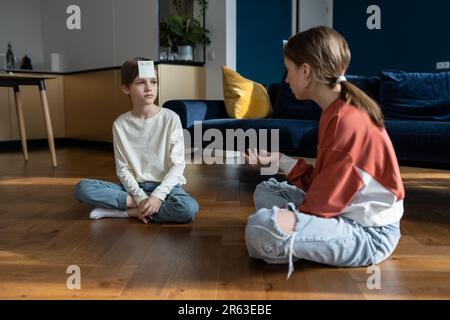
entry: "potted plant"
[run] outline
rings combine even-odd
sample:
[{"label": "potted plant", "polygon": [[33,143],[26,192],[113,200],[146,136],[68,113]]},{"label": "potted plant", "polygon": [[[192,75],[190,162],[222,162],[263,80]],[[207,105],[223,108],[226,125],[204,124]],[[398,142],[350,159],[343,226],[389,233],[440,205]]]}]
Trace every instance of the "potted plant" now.
[{"label": "potted plant", "polygon": [[[193,50],[197,44],[209,45],[211,42],[208,36],[209,31],[195,18],[189,13],[188,6],[192,4],[192,0],[172,0],[172,4],[175,6],[176,12],[168,16],[166,20],[160,23],[160,43],[161,47],[168,47],[173,50],[177,50],[180,60],[193,60]],[[200,15],[203,16],[207,7],[207,0],[197,0],[200,8]]]},{"label": "potted plant", "polygon": [[160,45],[160,58],[163,60],[170,60],[172,52],[173,42],[170,35],[170,29],[167,22],[162,21],[161,23],[160,21],[159,37]]}]

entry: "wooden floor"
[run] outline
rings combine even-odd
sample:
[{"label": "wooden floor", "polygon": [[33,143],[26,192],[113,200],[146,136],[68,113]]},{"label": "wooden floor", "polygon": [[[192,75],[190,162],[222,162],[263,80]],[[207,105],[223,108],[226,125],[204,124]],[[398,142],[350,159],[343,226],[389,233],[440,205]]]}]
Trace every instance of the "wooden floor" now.
[{"label": "wooden floor", "polygon": [[[75,200],[73,196],[74,185],[82,178],[88,177],[115,181],[113,154],[109,152],[72,148],[57,149],[59,168],[52,170],[48,150],[31,150],[29,163],[25,164],[20,152],[0,152],[0,299],[450,299],[450,171],[401,167],[407,193],[406,212],[401,224],[403,237],[393,256],[381,265],[381,290],[368,290],[367,285],[368,274],[366,268],[334,268],[302,261],[295,263],[295,272],[290,280],[286,281],[287,265],[272,265],[248,258],[244,242],[244,229],[247,218],[253,212],[252,195],[255,185],[268,177],[259,177],[259,170],[237,165],[188,165],[186,176],[189,182],[185,189],[198,199],[202,208],[196,221],[187,225],[145,225],[137,220],[119,219],[87,220],[89,209]],[[68,290],[66,269],[70,265],[78,265],[81,269],[81,290]]]}]

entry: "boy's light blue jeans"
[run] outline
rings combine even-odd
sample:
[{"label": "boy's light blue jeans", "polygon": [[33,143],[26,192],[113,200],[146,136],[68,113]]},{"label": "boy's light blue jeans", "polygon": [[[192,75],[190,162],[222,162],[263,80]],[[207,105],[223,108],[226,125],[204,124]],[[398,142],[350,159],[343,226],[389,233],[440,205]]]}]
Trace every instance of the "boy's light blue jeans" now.
[{"label": "boy's light blue jeans", "polygon": [[[348,267],[356,267],[367,266],[380,263],[389,257],[396,247],[400,238],[399,222],[390,225],[378,227],[364,227],[355,221],[344,217],[339,217],[327,219],[298,212],[296,208],[303,202],[304,192],[298,188],[285,182],[279,182],[273,178],[258,185],[254,194],[254,201],[257,212],[248,218],[245,237],[248,252],[251,257],[264,260],[269,263],[280,264],[289,263],[289,270],[288,277],[293,273],[293,260],[303,259],[333,266]],[[288,235],[278,226],[276,218],[279,208],[287,208],[294,212],[297,221],[293,235]]]},{"label": "boy's light blue jeans", "polygon": [[[124,187],[120,184],[113,183],[99,180],[84,179],[79,182],[75,189],[75,197],[81,202],[89,205],[92,207],[97,207],[113,209],[117,209],[123,211],[127,211],[127,204],[126,202],[128,194]],[[183,223],[187,223],[194,220],[199,209],[198,203],[192,196],[185,192],[181,186],[177,185],[171,191],[162,204],[159,212],[152,217],[152,221],[160,223],[168,222]],[[149,195],[158,187],[159,183],[149,182],[139,183],[140,187]]]}]

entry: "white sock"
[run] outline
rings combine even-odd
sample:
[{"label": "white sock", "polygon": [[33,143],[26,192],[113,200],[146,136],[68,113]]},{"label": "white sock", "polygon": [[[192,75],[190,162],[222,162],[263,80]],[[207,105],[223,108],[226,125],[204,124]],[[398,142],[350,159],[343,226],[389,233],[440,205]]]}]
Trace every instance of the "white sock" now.
[{"label": "white sock", "polygon": [[96,208],[90,212],[89,217],[90,219],[111,218],[127,218],[129,217],[127,213],[127,211],[122,211],[114,209],[98,208]]}]

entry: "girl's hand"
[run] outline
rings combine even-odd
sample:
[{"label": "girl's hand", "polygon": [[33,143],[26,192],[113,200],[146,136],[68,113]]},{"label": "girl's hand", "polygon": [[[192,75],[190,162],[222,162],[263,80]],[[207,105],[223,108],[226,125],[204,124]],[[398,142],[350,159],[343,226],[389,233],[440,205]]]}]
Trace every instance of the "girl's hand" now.
[{"label": "girl's hand", "polygon": [[246,154],[245,155],[244,154],[246,163],[252,166],[266,166],[273,165],[278,166],[282,155],[282,153],[276,152],[269,152],[266,150],[262,149],[258,155],[258,153],[256,149],[248,149]]}]

